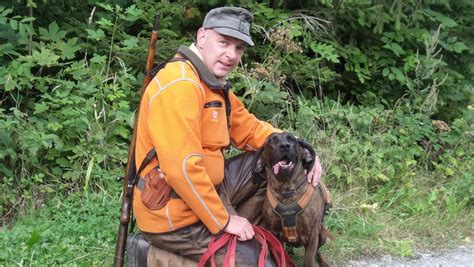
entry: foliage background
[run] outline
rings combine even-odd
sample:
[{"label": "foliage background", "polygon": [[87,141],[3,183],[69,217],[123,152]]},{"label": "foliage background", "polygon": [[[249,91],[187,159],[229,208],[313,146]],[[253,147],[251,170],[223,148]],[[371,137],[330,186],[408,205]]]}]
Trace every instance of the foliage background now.
[{"label": "foliage background", "polygon": [[[0,184],[1,244],[12,244],[0,249],[0,264],[98,264],[111,262],[118,219],[121,186],[116,177],[123,175],[133,121],[153,17],[159,9],[160,18],[157,62],[169,59],[181,43],[189,44],[206,11],[216,6],[238,5],[251,9],[257,21],[251,30],[257,45],[248,49],[242,64],[231,76],[234,90],[254,113],[277,126],[296,133],[314,144],[321,156],[326,171],[325,180],[333,193],[334,208],[326,223],[337,239],[325,246],[324,254],[333,262],[386,253],[410,257],[420,250],[445,248],[463,242],[472,242],[474,186],[473,179],[474,66],[473,51],[474,4],[468,0],[394,1],[351,1],[347,0],[295,1],[200,1],[104,1],[17,0],[0,2]],[[296,250],[296,258],[303,252]]]}]

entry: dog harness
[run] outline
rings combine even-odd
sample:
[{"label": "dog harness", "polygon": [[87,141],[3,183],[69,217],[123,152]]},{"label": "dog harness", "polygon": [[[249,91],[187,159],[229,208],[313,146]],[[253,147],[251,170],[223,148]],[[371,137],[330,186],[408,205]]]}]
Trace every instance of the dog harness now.
[{"label": "dog harness", "polygon": [[295,203],[288,205],[283,204],[278,201],[274,195],[269,182],[267,186],[266,195],[269,202],[275,213],[281,218],[282,226],[283,231],[286,241],[293,245],[298,245],[298,237],[296,224],[298,215],[302,212],[308,203],[312,196],[314,192],[314,186],[308,185],[305,192],[301,198]]}]

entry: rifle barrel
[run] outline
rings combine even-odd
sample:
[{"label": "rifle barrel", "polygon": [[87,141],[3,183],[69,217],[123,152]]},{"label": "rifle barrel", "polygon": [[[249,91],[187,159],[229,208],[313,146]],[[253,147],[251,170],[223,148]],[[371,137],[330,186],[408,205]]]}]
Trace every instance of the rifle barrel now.
[{"label": "rifle barrel", "polygon": [[123,190],[122,195],[122,204],[119,229],[117,239],[114,260],[114,267],[123,267],[125,254],[127,235],[132,207],[133,191],[134,180],[137,173],[131,171],[132,168],[135,169],[135,159],[134,159],[139,111],[144,92],[149,83],[152,79],[152,72],[154,60],[154,56],[156,51],[156,46],[158,35],[157,29],[158,30],[159,17],[157,13],[155,17],[153,29],[150,39],[145,70],[145,74],[140,93],[140,99],[137,111],[135,115],[135,120],[128,157],[127,165],[125,173]]},{"label": "rifle barrel", "polygon": [[157,30],[159,21],[159,18],[158,13],[155,17],[154,23],[154,27],[150,38],[150,43],[149,43],[147,59],[144,79],[142,85],[141,91],[141,95],[143,95],[143,93],[146,87],[149,83],[153,77],[152,76],[152,72],[154,60],[154,58],[156,50],[156,43],[158,38],[158,34]]}]

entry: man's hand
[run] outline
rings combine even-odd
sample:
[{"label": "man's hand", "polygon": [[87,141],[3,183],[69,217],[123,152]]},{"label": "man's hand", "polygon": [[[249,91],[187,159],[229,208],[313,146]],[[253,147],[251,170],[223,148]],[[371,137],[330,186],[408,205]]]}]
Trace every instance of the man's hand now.
[{"label": "man's hand", "polygon": [[224,233],[225,232],[238,236],[238,240],[241,241],[245,241],[253,238],[254,234],[255,234],[253,228],[251,224],[246,218],[235,215],[230,215],[229,223],[227,225],[224,229]]},{"label": "man's hand", "polygon": [[323,171],[320,162],[319,158],[316,154],[315,158],[314,163],[312,170],[307,175],[308,182],[312,184],[314,188],[315,187],[316,187],[321,179],[322,173]]}]

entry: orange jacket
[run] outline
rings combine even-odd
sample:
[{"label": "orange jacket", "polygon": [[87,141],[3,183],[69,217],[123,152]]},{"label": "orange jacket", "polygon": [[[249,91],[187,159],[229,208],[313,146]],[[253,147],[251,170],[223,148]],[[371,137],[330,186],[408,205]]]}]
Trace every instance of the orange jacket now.
[{"label": "orange jacket", "polygon": [[[168,63],[155,77],[146,89],[140,107],[140,117],[138,123],[136,149],[136,159],[137,169],[150,149],[154,147],[157,152],[160,167],[165,175],[165,180],[182,199],[171,199],[163,209],[152,211],[145,207],[141,200],[141,190],[135,190],[134,195],[133,206],[139,229],[151,233],[159,233],[171,231],[197,222],[202,221],[213,234],[220,231],[228,224],[229,216],[214,187],[221,183],[224,177],[224,158],[221,150],[231,143],[237,148],[249,151],[260,147],[271,133],[278,130],[267,123],[260,121],[246,110],[241,102],[233,93],[229,91],[229,97],[231,108],[230,122],[231,126],[229,131],[226,118],[225,101],[222,89],[215,89],[217,81],[204,66],[192,51],[182,46],[179,50],[186,59],[190,57],[192,61],[177,61]],[[142,176],[159,163],[155,158],[142,172]]]}]

